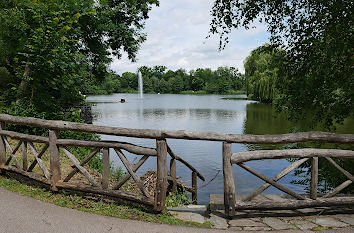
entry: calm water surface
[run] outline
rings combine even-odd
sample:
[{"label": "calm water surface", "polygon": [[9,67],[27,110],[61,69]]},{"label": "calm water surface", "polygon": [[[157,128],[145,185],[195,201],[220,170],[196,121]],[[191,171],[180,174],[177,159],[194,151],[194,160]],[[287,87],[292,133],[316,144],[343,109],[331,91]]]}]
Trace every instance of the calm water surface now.
[{"label": "calm water surface", "polygon": [[[114,94],[102,96],[89,96],[86,101],[95,103],[92,109],[94,118],[93,124],[100,125],[144,129],[184,130],[206,132],[216,132],[238,134],[275,134],[299,131],[306,131],[300,124],[289,123],[284,116],[273,113],[271,106],[247,100],[225,100],[221,98],[230,96],[212,95],[197,96],[193,95],[167,95],[144,94],[144,99],[138,99],[138,94]],[[207,186],[198,190],[198,202],[205,205],[209,200],[209,193],[223,193],[222,160],[222,142],[194,141],[174,139],[168,139],[167,142],[175,153],[190,163],[206,178],[206,182],[198,181],[198,187],[216,176],[214,180]],[[242,194],[250,193],[264,182],[234,164],[234,173],[237,193]],[[268,176],[274,176],[289,164],[287,160],[266,160],[249,162],[248,165]],[[102,135],[102,140],[118,140],[155,148],[155,140]],[[186,184],[191,185],[191,171],[177,162],[177,175],[181,177]],[[294,178],[293,174],[289,174],[279,181],[294,191],[303,192],[303,186],[289,184]],[[156,169],[156,159],[151,157],[145,163],[137,172],[141,175],[149,170]],[[350,119],[336,130],[343,133],[352,133],[354,129],[354,119]],[[263,148],[258,146],[238,144],[233,144],[233,152],[237,152]],[[111,150],[111,159],[115,166],[123,166],[115,153]],[[129,160],[134,163],[139,160],[140,156],[126,153]],[[281,193],[276,188],[270,188],[264,193]],[[118,102],[123,98],[127,101],[124,103]]]}]

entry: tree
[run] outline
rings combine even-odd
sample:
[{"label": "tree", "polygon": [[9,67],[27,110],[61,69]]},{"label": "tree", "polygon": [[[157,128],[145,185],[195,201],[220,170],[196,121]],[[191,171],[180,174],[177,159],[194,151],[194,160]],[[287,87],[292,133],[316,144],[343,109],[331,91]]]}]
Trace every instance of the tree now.
[{"label": "tree", "polygon": [[282,91],[282,84],[281,80],[278,75],[279,69],[282,66],[280,57],[284,56],[283,55],[282,51],[269,45],[268,43],[253,50],[250,55],[246,59],[244,64],[245,70],[246,86],[246,90],[247,94],[250,98],[258,100],[262,102],[272,102]]},{"label": "tree", "polygon": [[234,29],[242,27],[247,28],[251,27],[254,21],[265,22],[268,30],[271,34],[271,43],[280,47],[286,51],[286,62],[280,71],[284,84],[284,91],[277,101],[277,105],[282,109],[290,112],[289,116],[300,117],[309,109],[313,112],[315,122],[321,122],[329,126],[336,122],[342,122],[344,118],[352,114],[354,107],[353,54],[354,28],[353,24],[354,14],[354,1],[344,0],[322,1],[310,1],[282,0],[266,1],[216,0],[212,10],[212,18],[210,33],[220,35],[220,48],[224,48],[228,41],[228,34]]},{"label": "tree", "polygon": [[[105,0],[98,1],[90,0],[67,0],[63,1],[55,0],[1,0],[0,9],[0,67],[5,67],[14,77],[13,84],[18,86],[16,94],[7,100],[9,105],[15,98],[18,102],[23,102],[23,106],[34,108],[39,112],[47,113],[60,111],[67,107],[79,103],[82,99],[79,91],[84,79],[93,77],[98,80],[104,80],[108,72],[108,66],[113,56],[120,58],[123,52],[127,53],[129,58],[134,61],[140,45],[146,37],[142,30],[144,26],[144,22],[148,17],[148,13],[152,6],[158,4],[157,0],[132,1],[128,0],[119,1]],[[52,115],[47,115],[47,118],[52,118]]]}]

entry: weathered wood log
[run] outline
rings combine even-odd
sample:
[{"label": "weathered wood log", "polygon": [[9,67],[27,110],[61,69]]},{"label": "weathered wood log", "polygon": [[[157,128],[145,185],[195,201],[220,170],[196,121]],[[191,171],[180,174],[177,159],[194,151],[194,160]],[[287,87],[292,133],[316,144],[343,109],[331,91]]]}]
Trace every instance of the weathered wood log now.
[{"label": "weathered wood log", "polygon": [[225,213],[227,216],[231,216],[235,214],[235,204],[236,200],[235,193],[235,187],[231,160],[232,152],[232,145],[231,143],[223,142],[222,152],[223,166],[224,188],[224,201]]},{"label": "weathered wood log", "polygon": [[[271,179],[276,182],[277,181],[283,177],[288,174],[303,163],[307,161],[308,159],[309,158],[305,158],[296,161],[283,170],[278,174]],[[260,194],[272,185],[268,183],[265,183],[257,189],[252,193],[245,197],[242,201],[249,201],[253,199],[255,197]]]},{"label": "weathered wood log", "polygon": [[61,147],[61,149],[68,157],[74,164],[79,170],[88,180],[93,186],[98,187],[100,186],[84,167],[81,166],[80,163],[72,153],[65,148]]},{"label": "weathered wood log", "polygon": [[[47,179],[50,179],[50,174],[41,158],[41,157],[46,149],[46,147],[48,147],[50,146],[46,144],[46,146],[42,149],[41,154],[38,154],[37,150],[32,142],[29,142],[29,145],[35,157],[35,161],[33,162],[28,170],[29,171],[31,172],[33,170],[34,166],[38,163],[38,164],[42,171],[44,175]],[[36,163],[35,162],[36,160]]]},{"label": "weathered wood log", "polygon": [[109,184],[110,170],[110,163],[109,152],[109,148],[105,148],[103,149],[102,160],[102,182],[101,180],[102,187],[103,189],[107,189]]},{"label": "weathered wood log", "polygon": [[50,170],[52,175],[51,177],[52,185],[52,189],[53,191],[57,191],[56,184],[61,178],[60,161],[59,154],[59,150],[57,145],[58,133],[58,132],[53,130],[49,130],[49,141],[50,161]]},{"label": "weathered wood log", "polygon": [[281,202],[267,201],[262,201],[240,202],[242,201],[236,202],[236,210],[283,210],[298,209],[305,208],[320,207],[343,206],[354,206],[354,197],[338,197],[334,198],[318,198],[315,200],[310,199],[302,200],[289,200]]},{"label": "weathered wood log", "polygon": [[[42,148],[41,152],[36,156],[40,159],[41,159],[41,158],[44,154],[47,149],[49,148],[49,144],[44,144],[46,145]],[[36,165],[38,160],[37,159],[37,158],[36,158],[29,167],[28,170],[30,173],[33,170]],[[33,144],[31,141],[30,145],[33,145],[34,150],[35,148]]]},{"label": "weathered wood log", "polygon": [[57,144],[60,146],[69,146],[90,147],[101,147],[119,149],[123,149],[134,154],[141,155],[143,155],[156,156],[157,154],[156,150],[152,148],[145,147],[123,142],[109,141],[86,141],[82,140],[62,139],[58,139]]},{"label": "weathered wood log", "polygon": [[172,179],[172,193],[176,194],[177,192],[177,184],[176,167],[176,159],[174,158],[173,157],[170,161],[170,175]]},{"label": "weathered wood log", "polygon": [[7,171],[23,175],[24,176],[29,178],[47,185],[51,185],[51,181],[50,180],[45,178],[45,177],[33,172],[24,171],[22,168],[17,168],[13,166],[4,166],[3,169]]},{"label": "weathered wood log", "polygon": [[344,169],[337,164],[334,160],[330,158],[326,158],[333,166],[343,174],[349,179],[353,182],[354,182],[354,176]]},{"label": "weathered wood log", "polygon": [[[22,144],[22,140],[21,142],[20,140],[14,149],[11,153],[11,154],[15,155],[18,150]],[[5,165],[9,165],[10,161],[12,160],[12,156],[10,155],[8,158],[8,159],[5,164]]]},{"label": "weathered wood log", "polygon": [[[4,139],[3,141],[3,136],[0,135],[0,167],[5,166],[6,160],[6,147]],[[4,130],[5,128],[5,124],[4,122],[0,122],[0,131]]]},{"label": "weathered wood log", "polygon": [[277,188],[282,191],[296,198],[301,200],[305,200],[305,197],[304,197],[297,193],[278,183],[260,173],[246,165],[242,163],[240,163],[236,164],[238,165],[251,173],[261,179]]},{"label": "weathered wood log", "polygon": [[192,202],[193,204],[197,204],[198,195],[197,180],[197,176],[196,172],[192,172],[192,190],[193,188],[192,197]]},{"label": "weathered wood log", "polygon": [[[147,155],[152,156],[156,156],[157,153],[155,149],[136,145],[128,143],[123,142],[107,141],[86,141],[82,140],[64,139],[57,139],[57,146],[69,146],[92,147],[106,147],[123,149],[135,154]],[[27,141],[42,143],[49,143],[49,139],[46,137],[30,135],[9,131],[4,130],[0,130],[0,135],[7,136],[16,139]]]},{"label": "weathered wood log", "polygon": [[71,184],[73,183],[59,181],[57,184],[57,187],[60,188],[90,193],[109,196],[126,200],[132,201],[150,206],[154,206],[154,201],[150,198],[145,196],[130,192],[128,192],[117,190],[104,189],[87,185],[81,184]]},{"label": "weathered wood log", "polygon": [[4,140],[7,147],[9,151],[10,156],[14,162],[15,166],[20,169],[22,169],[20,164],[15,156],[15,154],[13,150],[6,137],[4,137]]},{"label": "weathered wood log", "polygon": [[310,198],[315,200],[317,198],[318,180],[318,157],[313,157],[312,159],[311,176]]},{"label": "weathered wood log", "polygon": [[[80,162],[80,165],[83,166],[88,162],[89,162],[89,160],[99,152],[101,148],[97,148],[94,150]],[[77,167],[73,166],[73,169],[67,176],[63,181],[66,182],[68,182],[75,174],[79,172],[79,169]]]},{"label": "weathered wood log", "polygon": [[23,170],[27,171],[28,167],[27,152],[27,142],[25,141],[23,141],[22,146],[22,166]]},{"label": "weathered wood log", "polygon": [[0,130],[0,135],[6,136],[11,138],[20,140],[24,141],[28,141],[40,143],[48,143],[49,141],[50,140],[46,137],[30,135],[25,134],[21,133],[14,132],[12,131]]},{"label": "weathered wood log", "polygon": [[116,152],[118,156],[127,170],[128,172],[134,180],[141,191],[144,195],[144,196],[148,197],[149,196],[140,178],[133,170],[134,170],[132,166],[131,165],[128,160],[122,152],[121,150],[117,149],[115,149]]},{"label": "weathered wood log", "polygon": [[322,157],[331,157],[350,158],[354,158],[354,151],[349,150],[329,149],[317,149],[307,148],[305,149],[296,149],[274,150],[262,150],[243,152],[234,153],[231,159],[232,163],[236,164],[237,163],[244,162],[252,160],[273,159],[292,158],[299,158]]},{"label": "weathered wood log", "polygon": [[[182,189],[187,191],[191,193],[193,193],[194,189],[193,191],[193,188],[188,186],[182,182],[177,182],[177,187],[181,187]],[[171,176],[167,176],[167,179],[169,183],[172,183],[172,179],[173,180]]]},{"label": "weathered wood log", "polygon": [[167,151],[170,155],[170,156],[178,161],[179,161],[189,168],[192,172],[196,172],[198,177],[203,181],[205,181],[205,178],[191,165],[186,161],[180,157],[175,154],[171,149],[167,143]]},{"label": "weathered wood log", "polygon": [[[58,188],[69,190],[84,192],[102,195],[110,197],[119,198],[126,200],[132,201],[150,206],[154,206],[154,202],[152,198],[148,198],[138,194],[129,192],[112,190],[107,189],[105,190],[100,188],[82,184],[73,184],[65,182],[60,181],[56,184]],[[10,172],[21,174],[22,176],[27,177],[36,181],[47,185],[51,185],[51,181],[38,174],[31,172],[27,172],[12,166],[4,166],[3,170]]]},{"label": "weathered wood log", "polygon": [[324,195],[323,198],[329,198],[334,196],[339,193],[339,192],[353,183],[351,180],[348,180],[342,183],[342,184],[338,186],[333,190]]},{"label": "weathered wood log", "polygon": [[[127,182],[131,176],[129,172],[127,172],[118,182],[112,189],[115,190],[117,190]],[[133,168],[133,172],[136,172],[143,164],[149,157],[150,156],[145,155],[138,161],[139,162],[135,164]]]},{"label": "weathered wood log", "polygon": [[157,158],[157,178],[156,189],[154,205],[154,210],[159,211],[163,211],[166,207],[166,203],[167,181],[167,177],[168,173],[167,164],[167,144],[165,140],[156,140]]},{"label": "weathered wood log", "polygon": [[281,144],[297,142],[317,141],[333,143],[354,144],[354,134],[338,134],[322,132],[306,132],[277,135],[252,135],[230,134],[225,134],[213,132],[193,132],[181,130],[177,131],[143,129],[132,129],[116,127],[100,126],[96,126],[88,124],[61,121],[45,120],[27,117],[20,117],[4,114],[0,114],[0,121],[21,125],[26,125],[51,129],[54,130],[68,130],[93,133],[102,134],[121,136],[142,138],[161,139],[169,138],[193,140],[224,141],[232,143],[266,144]]}]

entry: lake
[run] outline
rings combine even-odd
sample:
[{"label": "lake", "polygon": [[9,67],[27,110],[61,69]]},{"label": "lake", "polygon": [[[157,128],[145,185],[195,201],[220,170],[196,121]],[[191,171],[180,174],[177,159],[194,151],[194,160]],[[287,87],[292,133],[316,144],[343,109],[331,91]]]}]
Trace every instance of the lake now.
[{"label": "lake", "polygon": [[[301,122],[296,124],[288,121],[284,115],[273,112],[271,105],[263,104],[248,100],[226,100],[221,98],[230,97],[246,98],[244,95],[233,96],[227,95],[200,95],[144,94],[144,99],[138,99],[138,94],[113,94],[113,95],[88,96],[86,101],[92,103],[93,124],[98,125],[123,127],[127,128],[144,129],[185,130],[204,132],[214,132],[238,134],[276,134],[301,131],[306,131]],[[198,203],[205,204],[209,202],[209,194],[223,193],[222,158],[222,142],[193,141],[174,139],[168,139],[167,141],[173,151],[193,166],[206,178],[205,183],[198,179],[198,187],[213,179],[208,185],[198,190]],[[234,164],[234,170],[236,193],[241,194],[249,193],[264,183],[261,180]],[[286,160],[265,160],[246,163],[258,171],[270,177],[274,176],[290,163]],[[102,135],[102,140],[116,140],[128,142],[147,147],[156,147],[155,140]],[[189,169],[177,162],[177,174],[187,185],[191,186],[191,174]],[[291,173],[280,180],[281,183],[297,192],[303,192],[304,187],[289,183],[295,176]],[[354,133],[354,119],[347,119],[345,123],[337,128],[337,132],[344,133]],[[237,152],[264,148],[264,146],[254,145],[233,144],[232,151]],[[149,170],[156,169],[156,158],[149,158],[142,167],[137,171],[141,175]],[[112,150],[111,160],[115,166],[123,166],[118,158]],[[126,153],[129,160],[133,163],[139,160],[140,156]],[[272,187],[264,193],[280,193],[282,192]],[[266,148],[276,148],[280,146],[267,146]],[[126,103],[120,103],[120,99],[125,99]]]}]

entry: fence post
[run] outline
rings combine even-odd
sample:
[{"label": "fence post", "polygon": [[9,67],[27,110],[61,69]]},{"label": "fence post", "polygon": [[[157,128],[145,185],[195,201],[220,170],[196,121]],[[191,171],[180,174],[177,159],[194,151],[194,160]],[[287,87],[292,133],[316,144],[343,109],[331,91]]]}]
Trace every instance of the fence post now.
[{"label": "fence post", "polygon": [[27,171],[28,167],[27,154],[27,142],[25,141],[23,141],[22,146],[22,160],[23,166],[22,166],[24,171]]},{"label": "fence post", "polygon": [[[0,134],[0,170],[1,168],[1,167],[5,166],[6,160],[6,147],[4,139]],[[5,128],[5,124],[4,122],[0,122],[0,130],[4,130]],[[0,172],[1,174],[1,169]]]},{"label": "fence post", "polygon": [[103,148],[102,163],[102,187],[103,189],[107,189],[109,184],[110,166],[109,152],[109,148]]},{"label": "fence post", "polygon": [[192,197],[192,202],[193,204],[197,204],[198,193],[196,192],[198,191],[197,188],[197,173],[193,171],[192,174],[192,190],[193,188]]},{"label": "fence post", "polygon": [[[2,136],[0,136],[0,167],[5,166],[6,160],[6,147],[5,142]],[[0,130],[4,130],[5,128],[5,124],[4,122],[0,122]],[[1,174],[1,170],[0,172]]]},{"label": "fence post", "polygon": [[223,142],[223,156],[222,154],[223,160],[223,166],[224,188],[224,202],[225,214],[230,217],[231,216],[235,214],[235,187],[231,160],[232,152],[232,145],[231,143]]},{"label": "fence post", "polygon": [[156,190],[154,206],[154,210],[157,211],[161,211],[165,209],[166,200],[167,184],[167,147],[166,140],[156,140],[157,158],[157,177]]},{"label": "fence post", "polygon": [[49,145],[50,157],[50,161],[51,179],[52,187],[50,188],[54,191],[58,191],[56,184],[61,178],[60,164],[59,151],[57,144],[58,135],[58,131],[50,130],[49,131]]},{"label": "fence post", "polygon": [[171,157],[170,164],[170,175],[172,178],[172,193],[176,194],[177,193],[177,189],[176,172],[176,159],[172,158]]},{"label": "fence post", "polygon": [[311,185],[310,194],[310,198],[314,200],[317,199],[318,180],[318,157],[313,157],[312,159],[311,176]]}]

